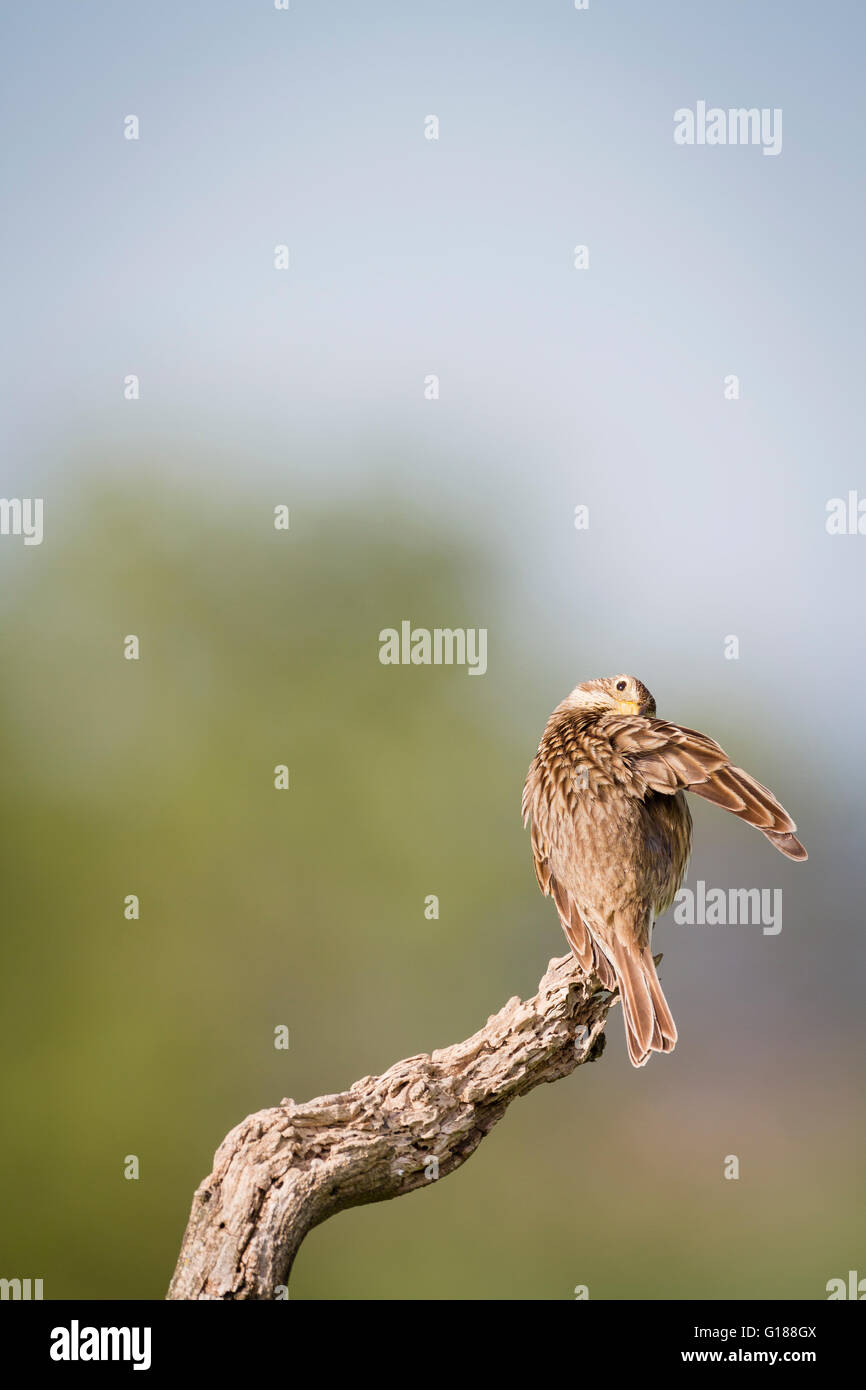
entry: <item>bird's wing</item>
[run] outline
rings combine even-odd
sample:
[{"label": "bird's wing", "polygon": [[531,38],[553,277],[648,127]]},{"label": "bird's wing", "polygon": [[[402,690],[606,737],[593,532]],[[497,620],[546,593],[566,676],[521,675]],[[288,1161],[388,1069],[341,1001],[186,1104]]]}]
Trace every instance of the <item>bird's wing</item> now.
[{"label": "bird's wing", "polygon": [[807,859],[807,852],[795,835],[796,824],[770,791],[742,769],[733,765],[722,748],[705,734],[660,720],[643,718],[613,718],[605,722],[605,730],[615,751],[623,760],[629,772],[645,789],[668,795],[685,788],[729,811],[759,829],[780,852],[793,859]]},{"label": "bird's wing", "polygon": [[522,810],[524,824],[529,821],[534,868],[540,889],[545,896],[552,896],[566,937],[576,959],[586,973],[596,973],[604,988],[614,990],[616,982],[614,971],[605,954],[582,918],[576,904],[562,882],[553,875],[550,862],[550,851],[541,817],[535,815],[535,795],[538,789],[538,766],[533,762],[523,793]]}]

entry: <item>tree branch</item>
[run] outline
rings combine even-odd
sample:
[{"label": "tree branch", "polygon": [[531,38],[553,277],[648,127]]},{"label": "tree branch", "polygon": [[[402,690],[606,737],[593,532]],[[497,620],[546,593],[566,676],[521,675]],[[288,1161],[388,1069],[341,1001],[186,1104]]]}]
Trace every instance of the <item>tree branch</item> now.
[{"label": "tree branch", "polygon": [[248,1117],[227,1135],[215,1155],[213,1172],[196,1191],[178,1262],[167,1297],[173,1300],[264,1300],[287,1296],[287,1280],[297,1251],[308,1231],[342,1209],[404,1195],[460,1168],[514,1100],[542,1083],[555,1081],[603,1053],[605,1023],[613,998],[569,956],[551,961],[535,997],[525,1002],[515,996],[472,1037],[451,1047],[399,1061],[379,1077],[363,1077],[346,1092],[320,1097],[300,1105],[290,1099]]}]

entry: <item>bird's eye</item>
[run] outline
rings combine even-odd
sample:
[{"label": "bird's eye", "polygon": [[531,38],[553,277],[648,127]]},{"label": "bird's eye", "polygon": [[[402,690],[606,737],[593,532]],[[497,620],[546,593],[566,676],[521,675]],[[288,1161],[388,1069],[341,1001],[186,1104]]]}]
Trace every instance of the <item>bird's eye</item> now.
[{"label": "bird's eye", "polygon": [[616,687],[617,691],[621,691],[625,690],[627,682],[625,680],[621,680],[616,683]]}]

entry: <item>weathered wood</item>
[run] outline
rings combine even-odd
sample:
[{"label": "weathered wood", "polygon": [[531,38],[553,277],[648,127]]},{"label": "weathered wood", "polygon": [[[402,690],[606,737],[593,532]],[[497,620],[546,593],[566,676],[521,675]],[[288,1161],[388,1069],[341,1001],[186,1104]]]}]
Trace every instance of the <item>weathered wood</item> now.
[{"label": "weathered wood", "polygon": [[514,1099],[542,1083],[555,1081],[603,1053],[605,1021],[614,996],[600,987],[596,977],[586,978],[571,956],[551,961],[536,996],[524,1002],[515,996],[473,1036],[453,1046],[399,1061],[379,1077],[363,1077],[347,1091],[298,1104],[287,1098],[280,1106],[251,1115],[228,1134],[215,1155],[213,1172],[196,1191],[178,1263],[167,1296],[174,1300],[272,1299],[287,1296],[287,1280],[297,1251],[309,1230],[344,1208],[400,1196],[450,1174],[465,1162]]}]

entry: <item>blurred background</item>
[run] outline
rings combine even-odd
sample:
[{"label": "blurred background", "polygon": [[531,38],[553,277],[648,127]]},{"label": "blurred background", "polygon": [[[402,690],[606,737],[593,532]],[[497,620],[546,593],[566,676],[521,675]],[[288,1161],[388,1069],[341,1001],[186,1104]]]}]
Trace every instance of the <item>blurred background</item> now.
[{"label": "blurred background", "polygon": [[[706,731],[779,796],[796,818],[811,858],[793,865],[741,823],[701,801],[688,884],[783,890],[784,928],[658,925],[654,940],[681,1040],[674,1054],[633,1072],[615,1008],[602,1060],[516,1103],[461,1172],[410,1197],[342,1214],[310,1235],[294,1268],[292,1298],[543,1298],[723,1298],[824,1298],[827,1280],[865,1269],[862,882],[864,537],[826,533],[827,500],[863,493],[862,10],[852,4],[619,5],[404,3],[294,0],[290,11],[215,0],[134,7],[90,3],[7,9],[2,22],[5,331],[0,496],[45,498],[42,546],[0,535],[0,870],[3,885],[1,1183],[16,1196],[1,1221],[0,1276],[43,1278],[46,1297],[164,1297],[195,1190],[229,1128],[286,1095],[302,1101],[472,1033],[513,994],[527,995],[564,944],[553,906],[539,896],[519,812],[522,783],[549,711],[578,680],[629,670],[649,684],[663,716]],[[672,112],[695,103],[783,108],[783,149],[676,147]],[[407,618],[417,627],[487,627],[488,670],[380,665],[379,632]],[[125,635],[140,637],[141,660],[123,660]],[[290,531],[274,531],[276,505],[291,507]],[[272,787],[278,763],[290,766],[290,790]],[[123,917],[129,893],[140,895],[140,920]],[[739,1157],[740,1180],[724,1180],[726,1155]],[[589,269],[573,268],[575,245],[589,246]],[[123,1179],[128,1154],[139,1156],[140,1180]],[[277,1025],[290,1028],[290,1050],[274,1050]]]}]

